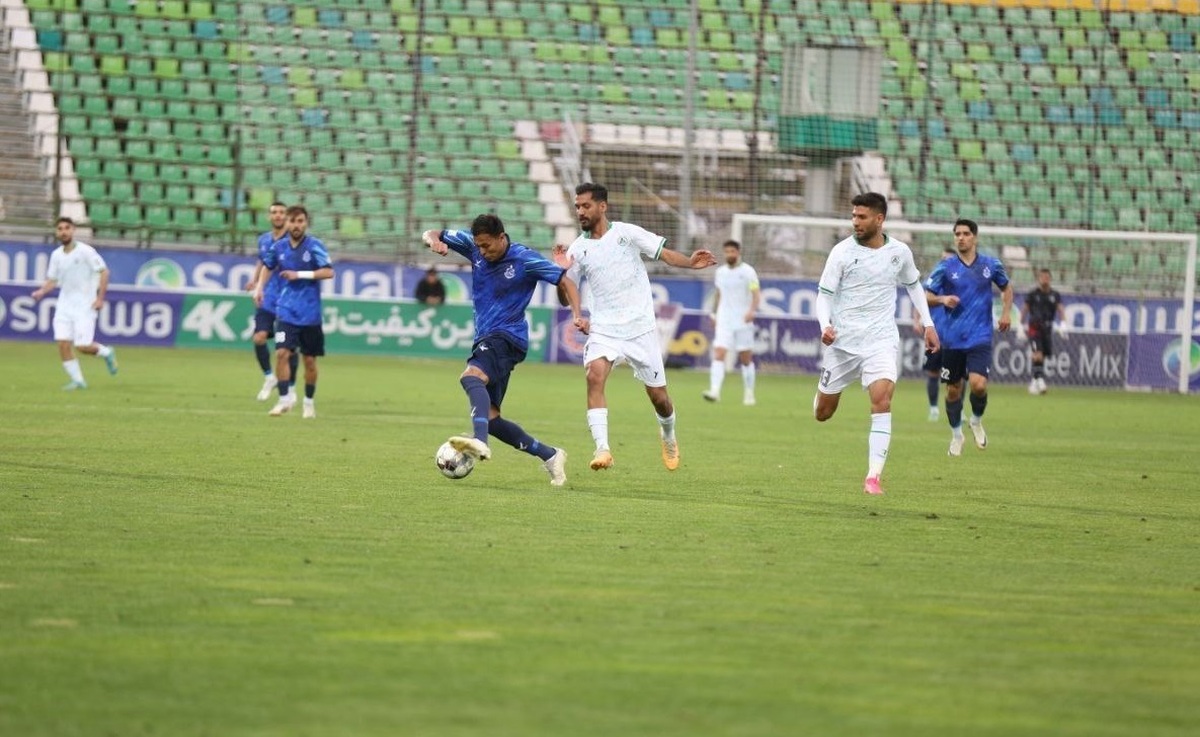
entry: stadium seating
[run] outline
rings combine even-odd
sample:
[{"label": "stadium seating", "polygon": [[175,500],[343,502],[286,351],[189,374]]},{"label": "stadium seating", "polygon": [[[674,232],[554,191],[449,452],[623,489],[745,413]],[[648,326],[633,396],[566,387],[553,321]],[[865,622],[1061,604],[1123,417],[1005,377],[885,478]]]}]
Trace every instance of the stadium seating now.
[{"label": "stadium seating", "polygon": [[[550,243],[557,211],[538,206],[539,165],[518,130],[522,121],[559,124],[565,116],[595,124],[673,130],[683,125],[690,0],[575,2],[564,0],[448,0],[431,5],[420,28],[412,0],[328,0],[321,2],[174,0],[27,0],[92,222],[101,233],[150,234],[157,240],[245,244],[262,225],[260,210],[276,198],[320,203],[315,226],[343,248],[394,253],[429,223],[461,224],[479,210],[495,207],[524,241]],[[794,44],[869,45],[884,50],[879,147],[909,218],[944,218],[968,211],[986,222],[1099,228],[1194,230],[1200,205],[1195,152],[1200,149],[1200,17],[1195,0],[1111,2],[1103,14],[1088,1],[703,0],[698,21],[696,128],[738,134],[751,128],[760,39],[764,62],[760,126],[775,130],[784,49]],[[426,106],[414,116],[413,97],[419,79]],[[1150,270],[1170,265],[1138,259],[1131,266]]]}]

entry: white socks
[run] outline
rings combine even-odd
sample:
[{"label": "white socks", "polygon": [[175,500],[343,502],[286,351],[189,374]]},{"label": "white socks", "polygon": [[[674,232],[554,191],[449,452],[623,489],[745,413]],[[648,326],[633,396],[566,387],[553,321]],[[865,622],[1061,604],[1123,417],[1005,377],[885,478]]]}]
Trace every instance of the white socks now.
[{"label": "white socks", "polygon": [[675,433],[675,425],[676,415],[674,411],[667,417],[663,417],[656,415],[662,431],[662,437],[666,440],[673,440]]},{"label": "white socks", "polygon": [[710,365],[710,393],[719,396],[726,372],[726,366],[724,360],[717,361],[715,358]]},{"label": "white socks", "polygon": [[883,470],[887,455],[890,442],[892,420],[891,413],[872,413],[871,418],[871,428],[869,438],[869,468],[867,476],[876,478],[880,476]]},{"label": "white socks", "polygon": [[587,421],[597,450],[609,450],[608,433],[608,413],[607,408],[599,408],[587,410]]},{"label": "white socks", "polygon": [[97,356],[102,359],[107,357],[111,355],[113,351],[109,346],[103,345],[98,345]]},{"label": "white socks", "polygon": [[84,380],[78,359],[70,359],[72,360],[62,362],[63,368],[71,379],[82,384]]},{"label": "white socks", "polygon": [[744,390],[748,394],[752,394],[755,388],[756,364],[752,362],[741,367]]}]

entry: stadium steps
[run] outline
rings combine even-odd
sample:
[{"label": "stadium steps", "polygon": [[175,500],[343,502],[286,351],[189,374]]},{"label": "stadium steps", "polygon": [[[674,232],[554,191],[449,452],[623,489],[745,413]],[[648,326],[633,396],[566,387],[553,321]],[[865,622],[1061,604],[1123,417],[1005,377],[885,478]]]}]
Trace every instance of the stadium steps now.
[{"label": "stadium steps", "polygon": [[0,158],[0,199],[2,206],[0,217],[6,223],[44,226],[53,219],[53,207],[50,195],[50,184],[42,172],[21,100],[21,93],[14,82],[15,71],[8,53],[0,53],[0,151],[5,152]]}]

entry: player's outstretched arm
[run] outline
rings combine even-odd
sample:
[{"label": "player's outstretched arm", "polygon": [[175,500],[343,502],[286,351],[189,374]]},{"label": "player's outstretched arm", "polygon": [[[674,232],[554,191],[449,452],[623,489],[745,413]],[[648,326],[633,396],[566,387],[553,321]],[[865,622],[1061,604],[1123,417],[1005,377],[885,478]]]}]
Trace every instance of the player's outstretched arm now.
[{"label": "player's outstretched arm", "polygon": [[564,269],[570,269],[573,264],[573,260],[568,253],[569,247],[563,244],[555,244],[551,251],[551,259],[555,264]]},{"label": "player's outstretched arm", "polygon": [[658,259],[672,266],[679,268],[701,269],[716,265],[717,261],[714,255],[709,251],[701,249],[695,251],[689,256],[667,248],[663,248]]}]

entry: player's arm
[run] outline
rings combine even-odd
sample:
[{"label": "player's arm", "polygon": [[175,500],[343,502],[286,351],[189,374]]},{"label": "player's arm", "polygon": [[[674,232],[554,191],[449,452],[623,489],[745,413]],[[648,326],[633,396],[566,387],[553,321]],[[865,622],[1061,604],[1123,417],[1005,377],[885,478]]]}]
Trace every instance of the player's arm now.
[{"label": "player's arm", "polygon": [[450,249],[472,262],[476,250],[472,236],[466,231],[445,229],[447,230],[427,230],[423,235],[424,242],[429,246],[431,250],[439,255],[445,255]]},{"label": "player's arm", "polygon": [[818,284],[818,289],[814,308],[821,332],[821,340],[824,345],[831,345],[837,338],[836,330],[832,324],[833,298],[840,284],[842,270],[839,257],[840,253],[835,249],[828,257]]},{"label": "player's arm", "polygon": [[926,351],[935,352],[940,349],[940,340],[933,323],[927,297],[928,293],[922,286],[919,279],[904,285],[919,319],[926,345]]},{"label": "player's arm", "polygon": [[98,310],[102,309],[105,301],[110,277],[110,271],[106,268],[102,268],[99,273],[99,282],[96,296],[92,305],[93,309]]},{"label": "player's arm", "polygon": [[251,278],[247,283],[245,287],[245,291],[252,292],[256,289],[262,273],[265,268],[260,258],[256,263],[255,269]]},{"label": "player's arm", "polygon": [[758,311],[759,306],[761,302],[761,290],[756,279],[750,286],[751,298],[751,303],[748,311],[745,317],[745,322],[751,323]]},{"label": "player's arm", "polygon": [[47,277],[42,286],[32,292],[31,296],[36,300],[40,300],[54,290],[57,286],[57,279],[52,277]]},{"label": "player's arm", "polygon": [[714,292],[712,309],[709,316],[714,322],[716,322],[719,309],[721,293],[719,287],[714,286]]},{"label": "player's arm", "polygon": [[1001,288],[1002,311],[999,317],[997,327],[1003,333],[1011,328],[1011,311],[1014,299],[1014,291],[1011,282],[1008,278],[1001,263],[997,260],[993,272],[993,281]]},{"label": "player's arm", "polygon": [[689,256],[663,246],[658,256],[659,260],[671,266],[679,268],[701,269],[716,265],[717,261],[712,253],[706,250],[696,250]]},{"label": "player's arm", "polygon": [[1030,313],[1030,296],[1027,295],[1023,303],[1019,313],[1019,319],[1021,323],[1025,323],[1028,321]]},{"label": "player's arm", "polygon": [[273,247],[264,252],[260,253],[260,263],[261,269],[256,269],[257,279],[253,293],[253,297],[256,307],[261,307],[263,302],[265,289],[266,285],[275,269],[278,264],[277,255]]},{"label": "player's arm", "polygon": [[311,270],[290,271],[286,270],[281,272],[281,276],[290,281],[297,279],[318,281],[332,279],[334,275],[334,270],[328,254],[323,245],[318,241],[312,241],[309,248],[312,255],[314,264],[318,268]]}]

